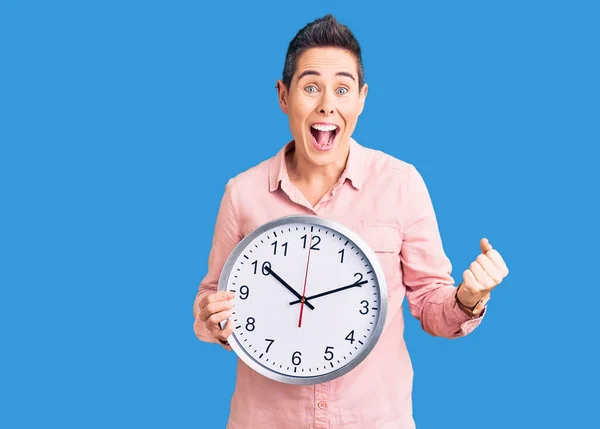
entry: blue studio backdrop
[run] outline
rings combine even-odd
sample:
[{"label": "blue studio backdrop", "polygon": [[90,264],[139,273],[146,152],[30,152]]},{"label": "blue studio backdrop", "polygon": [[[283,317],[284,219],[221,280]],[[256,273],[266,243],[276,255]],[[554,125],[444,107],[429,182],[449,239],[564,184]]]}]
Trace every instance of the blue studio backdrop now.
[{"label": "blue studio backdrop", "polygon": [[215,345],[199,342],[193,333],[192,304],[199,283],[205,273],[218,206],[227,179],[273,155],[291,138],[286,117],[279,109],[275,89],[289,40],[307,23],[330,12],[351,28],[362,45],[369,96],[354,136],[363,145],[384,151],[417,166],[429,188],[456,282],[479,252],[479,239],[487,237],[506,259],[511,273],[494,292],[484,323],[468,337],[453,341],[428,336],[407,312],[406,338],[415,369],[414,412],[418,428],[463,428],[466,423],[489,428],[546,428],[591,427],[597,422],[598,382],[598,185],[600,16],[598,2],[570,1],[289,2],[109,1],[5,1],[0,2],[0,334],[0,428],[58,427],[63,428],[225,428],[235,381],[236,356]]}]

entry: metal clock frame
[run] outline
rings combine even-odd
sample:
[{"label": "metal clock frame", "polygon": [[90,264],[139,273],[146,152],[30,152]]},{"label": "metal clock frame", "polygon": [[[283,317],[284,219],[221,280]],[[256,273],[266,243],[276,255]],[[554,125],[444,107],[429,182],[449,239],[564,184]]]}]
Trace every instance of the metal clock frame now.
[{"label": "metal clock frame", "polygon": [[[301,385],[311,385],[326,382],[337,378],[347,373],[356,367],[367,357],[378,341],[384,327],[387,315],[388,300],[386,279],[383,270],[375,253],[360,236],[351,230],[337,222],[314,215],[287,215],[268,222],[256,228],[239,242],[227,259],[220,276],[218,284],[218,291],[226,291],[228,282],[235,262],[250,243],[257,237],[270,230],[287,224],[296,223],[326,227],[342,234],[352,241],[368,259],[372,267],[379,286],[380,296],[379,314],[369,341],[356,357],[349,363],[329,373],[315,376],[292,376],[279,373],[263,365],[257,361],[241,346],[234,332],[228,337],[228,342],[239,358],[255,371],[266,377],[283,383]],[[222,329],[226,326],[228,319],[219,323]]]}]

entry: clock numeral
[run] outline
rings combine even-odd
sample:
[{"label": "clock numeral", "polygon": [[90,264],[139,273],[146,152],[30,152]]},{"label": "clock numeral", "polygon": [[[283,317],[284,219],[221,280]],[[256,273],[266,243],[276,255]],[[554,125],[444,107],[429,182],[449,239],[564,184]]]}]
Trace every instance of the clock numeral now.
[{"label": "clock numeral", "polygon": [[[360,311],[361,314],[366,315],[369,311],[369,302],[365,300],[363,300],[362,302],[361,300],[361,305],[363,305],[363,306]],[[365,310],[365,312],[361,311],[364,310]]]},{"label": "clock numeral", "polygon": [[240,289],[240,298],[243,300],[247,299],[249,295],[249,289],[247,285],[242,285]]},{"label": "clock numeral", "polygon": [[352,345],[355,340],[354,337],[354,330],[353,330],[344,338],[349,341]]},{"label": "clock numeral", "polygon": [[[321,240],[320,236],[314,235],[312,237],[312,241],[316,241],[315,243],[311,245],[311,250],[320,250],[320,248],[316,247],[320,242]],[[306,248],[307,236],[306,234],[301,237],[303,240],[303,248]]]},{"label": "clock numeral", "polygon": [[[277,245],[278,241],[277,240],[273,242],[272,245],[274,247],[273,254],[276,255],[277,253]],[[284,256],[287,256],[287,250],[288,242],[286,242],[281,245],[284,249]]]},{"label": "clock numeral", "polygon": [[321,239],[320,236],[316,236],[316,235],[312,237],[313,241],[316,240],[316,243],[312,244],[311,249],[312,250],[321,250],[317,247],[316,246],[320,243]]},{"label": "clock numeral", "polygon": [[246,330],[249,331],[253,331],[255,328],[255,319],[252,317],[248,317],[247,319]]},{"label": "clock numeral", "polygon": [[346,249],[343,249],[339,251],[338,254],[341,254],[341,258],[340,263],[343,263],[344,259],[344,250]]},{"label": "clock numeral", "polygon": [[271,263],[269,261],[265,261],[262,265],[262,272],[265,276],[269,275],[269,271],[266,270],[267,266],[270,271],[271,267]]},{"label": "clock numeral", "polygon": [[256,259],[253,263],[252,261],[252,265],[254,266],[254,274],[258,273],[257,272],[258,261]]},{"label": "clock numeral", "polygon": [[332,351],[330,351],[334,349],[335,348],[331,346],[327,346],[325,351],[325,355],[324,358],[329,361],[330,361],[333,359],[334,355]]},{"label": "clock numeral", "polygon": [[265,353],[268,353],[269,351],[269,349],[274,342],[274,340],[270,339],[265,339],[265,341],[269,342],[269,344],[266,349]]},{"label": "clock numeral", "polygon": [[356,283],[361,282],[363,278],[363,275],[360,273],[356,273],[354,274],[355,278],[357,276],[359,276],[359,279],[354,282]]},{"label": "clock numeral", "polygon": [[299,365],[301,362],[301,353],[300,351],[296,351],[292,356],[292,363],[295,365]]}]

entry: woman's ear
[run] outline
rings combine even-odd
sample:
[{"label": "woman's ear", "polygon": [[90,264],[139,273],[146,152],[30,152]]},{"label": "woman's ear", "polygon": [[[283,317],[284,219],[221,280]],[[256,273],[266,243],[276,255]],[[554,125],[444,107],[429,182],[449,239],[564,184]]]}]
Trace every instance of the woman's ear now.
[{"label": "woman's ear", "polygon": [[359,111],[358,115],[362,114],[364,107],[368,91],[368,86],[365,82],[363,86],[364,87],[360,90],[359,97],[359,102],[360,104]]},{"label": "woman's ear", "polygon": [[281,110],[286,114],[288,113],[288,91],[284,84],[281,80],[278,80],[276,84],[276,88],[278,93],[278,98]]}]

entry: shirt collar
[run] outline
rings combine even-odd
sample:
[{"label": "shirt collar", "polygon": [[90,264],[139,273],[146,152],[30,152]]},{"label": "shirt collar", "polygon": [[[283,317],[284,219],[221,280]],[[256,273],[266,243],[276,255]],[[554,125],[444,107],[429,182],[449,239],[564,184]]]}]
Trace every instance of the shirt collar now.
[{"label": "shirt collar", "polygon": [[[340,183],[343,184],[345,179],[349,179],[353,187],[359,190],[362,186],[364,178],[364,169],[366,153],[365,149],[352,138],[350,138],[350,145],[349,154],[345,168],[340,178]],[[286,165],[285,158],[286,153],[294,148],[295,142],[292,140],[285,145],[272,160],[270,164],[269,177],[269,189],[271,192],[276,191],[282,181],[289,182],[289,178]]]}]

